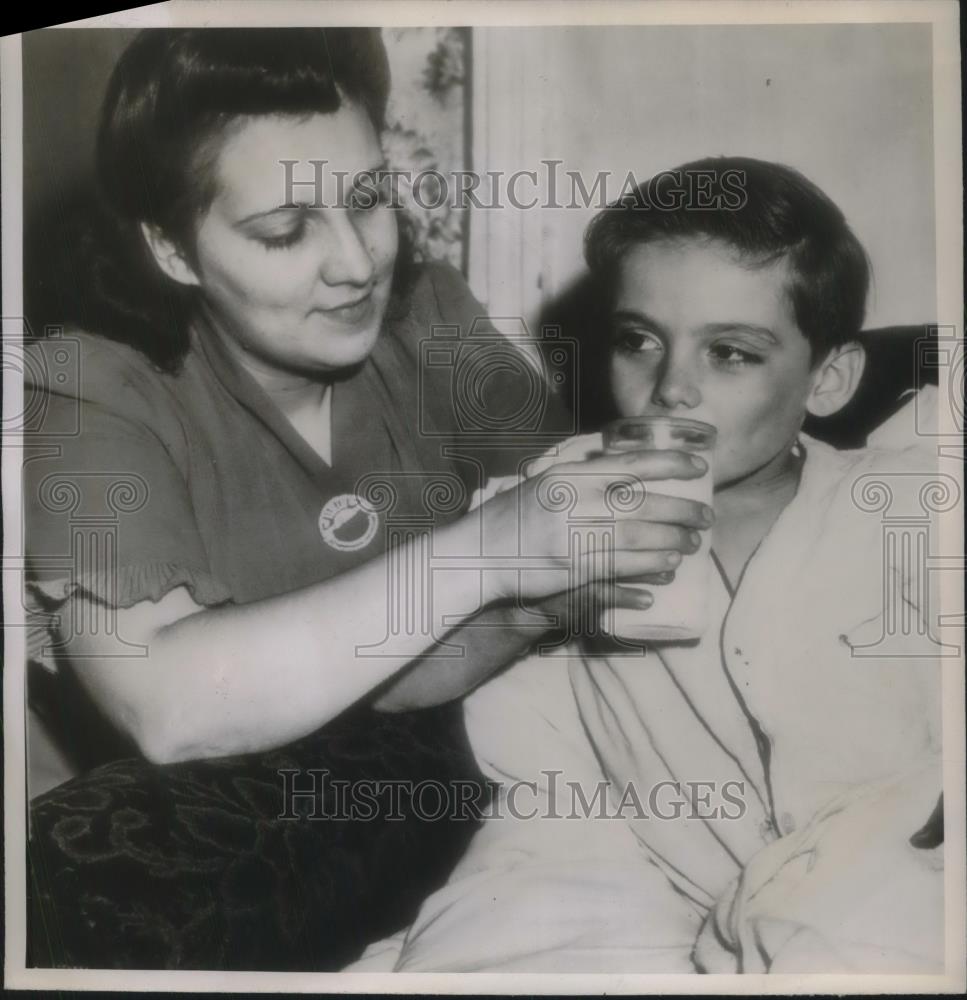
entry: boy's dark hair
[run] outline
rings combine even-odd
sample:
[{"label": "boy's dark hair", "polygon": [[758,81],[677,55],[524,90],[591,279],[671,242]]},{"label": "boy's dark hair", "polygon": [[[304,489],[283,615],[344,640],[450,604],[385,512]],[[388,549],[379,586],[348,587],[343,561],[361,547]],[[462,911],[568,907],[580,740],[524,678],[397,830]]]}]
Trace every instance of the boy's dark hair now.
[{"label": "boy's dark hair", "polygon": [[752,268],[787,259],[793,276],[788,291],[797,324],[811,344],[813,362],[818,362],[833,348],[852,340],[862,328],[870,276],[868,257],[837,206],[805,176],[784,165],[740,156],[699,159],[655,176],[594,217],[585,235],[585,257],[593,275],[608,286],[623,255],[634,246],[666,240],[698,239],[719,242],[731,248]]}]

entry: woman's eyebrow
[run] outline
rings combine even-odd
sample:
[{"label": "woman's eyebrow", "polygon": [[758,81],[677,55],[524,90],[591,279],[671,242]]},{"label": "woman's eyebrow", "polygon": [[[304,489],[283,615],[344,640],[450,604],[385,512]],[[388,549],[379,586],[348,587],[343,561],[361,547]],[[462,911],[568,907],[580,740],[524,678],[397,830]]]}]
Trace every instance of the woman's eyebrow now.
[{"label": "woman's eyebrow", "polygon": [[[236,227],[243,227],[252,221],[283,212],[302,212],[311,210],[317,206],[311,203],[300,203],[299,202],[278,205],[249,215],[232,224]],[[388,171],[388,163],[384,160],[377,165],[362,169],[351,175],[344,174],[344,178],[353,177],[352,192],[359,189],[361,180],[365,178],[371,184],[374,178],[378,180],[380,175]]]},{"label": "woman's eyebrow", "polygon": [[251,214],[233,223],[233,227],[238,228],[246,226],[249,223],[256,220],[281,213],[304,212],[311,206],[299,204],[290,204],[288,205],[282,205]]}]

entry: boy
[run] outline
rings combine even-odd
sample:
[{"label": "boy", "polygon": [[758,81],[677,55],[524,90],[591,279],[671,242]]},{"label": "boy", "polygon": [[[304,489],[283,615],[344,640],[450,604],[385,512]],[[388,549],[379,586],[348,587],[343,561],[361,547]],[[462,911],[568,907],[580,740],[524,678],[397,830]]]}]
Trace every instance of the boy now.
[{"label": "boy", "polygon": [[[610,306],[609,389],[619,415],[679,415],[715,424],[712,625],[697,643],[653,643],[636,656],[575,647],[570,658],[531,656],[475,691],[465,702],[469,734],[481,766],[499,785],[496,807],[447,885],[428,899],[394,963],[399,971],[693,972],[698,971],[941,971],[943,958],[942,866],[936,836],[916,839],[940,797],[940,669],[924,627],[894,637],[886,649],[884,586],[891,582],[914,621],[931,625],[916,567],[886,553],[871,491],[888,482],[922,486],[936,473],[936,458],[918,449],[839,452],[801,434],[804,417],[830,415],[849,402],[863,371],[864,355],[855,338],[862,325],[869,276],[866,255],[835,204],[790,168],[745,158],[701,160],[663,174],[593,221],[586,238],[586,259]],[[576,438],[561,453],[593,449],[599,438]],[[680,198],[702,177],[701,205]]]}]

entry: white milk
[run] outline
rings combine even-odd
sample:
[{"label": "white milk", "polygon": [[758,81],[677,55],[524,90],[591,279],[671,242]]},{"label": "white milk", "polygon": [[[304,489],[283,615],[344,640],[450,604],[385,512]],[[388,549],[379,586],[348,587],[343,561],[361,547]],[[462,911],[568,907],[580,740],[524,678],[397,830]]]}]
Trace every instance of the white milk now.
[{"label": "white milk", "polygon": [[[700,548],[693,553],[685,554],[676,569],[673,581],[667,584],[635,584],[618,581],[619,585],[647,590],[653,597],[654,603],[647,609],[618,608],[606,609],[602,617],[602,628],[607,634],[634,640],[682,640],[700,638],[707,625],[708,601],[711,568],[711,531],[706,529],[699,532],[702,540]],[[690,480],[649,481],[646,485],[649,491],[696,500],[712,506],[712,477],[709,469],[701,478]]]},{"label": "white milk", "polygon": [[[700,638],[706,628],[711,567],[711,533],[707,529],[699,532],[702,544],[696,552],[683,555],[672,582],[667,584],[622,584],[647,590],[653,596],[653,604],[647,609],[612,608],[604,610],[601,627],[608,634],[632,640],[684,640]],[[700,455],[710,465],[704,475],[696,479],[674,479],[646,482],[646,488],[649,492],[696,500],[711,507],[713,491],[711,456],[715,438],[715,428],[702,422],[669,416],[624,417],[613,422],[604,430],[602,441],[605,451],[618,454],[626,451],[677,449]]]}]

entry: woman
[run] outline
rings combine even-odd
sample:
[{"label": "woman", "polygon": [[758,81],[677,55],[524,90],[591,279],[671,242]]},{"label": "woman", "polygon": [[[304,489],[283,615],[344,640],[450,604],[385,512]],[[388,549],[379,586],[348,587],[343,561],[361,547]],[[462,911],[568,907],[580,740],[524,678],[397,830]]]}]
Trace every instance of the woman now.
[{"label": "woman", "polygon": [[[342,779],[455,779],[470,773],[447,711],[384,718],[371,710],[418,710],[458,696],[535,641],[534,615],[518,607],[521,597],[539,601],[575,582],[567,573],[567,513],[544,505],[534,482],[465,513],[493,455],[497,472],[547,446],[541,435],[510,454],[462,440],[452,367],[419,368],[420,344],[439,326],[466,332],[482,311],[457,276],[437,266],[409,269],[392,206],[369,195],[383,161],[379,140],[388,89],[387,61],[377,32],[366,30],[146,30],[122,57],[108,88],[98,142],[98,171],[123,251],[98,260],[94,280],[104,306],[88,319],[97,334],[81,334],[77,378],[45,382],[47,435],[79,411],[81,432],[26,464],[30,590],[37,607],[53,614],[53,651],[109,722],[154,765],[218,758],[217,763],[158,769],[139,762],[85,776],[40,799],[33,813],[39,902],[85,916],[58,927],[64,946],[44,956],[34,927],[35,962],[78,964],[335,968],[404,914],[409,901],[445,874],[465,836],[447,824],[377,822],[382,842],[364,824],[286,824],[279,772],[311,767]],[[660,572],[693,547],[689,527],[703,523],[698,504],[656,508],[648,502],[618,520],[616,570],[622,576]],[[388,546],[413,566],[427,550],[455,565],[427,596],[405,592],[429,625],[387,630]],[[533,387],[495,341],[483,426],[508,428]],[[685,455],[631,459],[620,473],[643,479],[701,475]],[[507,554],[506,539],[520,536],[544,573],[521,574],[506,557],[483,574],[459,560]],[[577,498],[600,499],[610,481],[600,460],[581,465]],[[321,185],[284,185],[283,161],[304,165],[325,159]],[[105,837],[124,864],[104,873]]]}]

